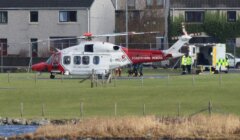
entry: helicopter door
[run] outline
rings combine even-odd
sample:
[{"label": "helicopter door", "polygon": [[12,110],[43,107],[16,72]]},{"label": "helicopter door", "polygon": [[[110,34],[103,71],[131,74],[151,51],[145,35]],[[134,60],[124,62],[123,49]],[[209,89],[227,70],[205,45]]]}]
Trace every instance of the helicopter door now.
[{"label": "helicopter door", "polygon": [[59,54],[54,54],[52,60],[53,58],[52,63],[52,69],[54,70],[58,70],[60,63],[60,54],[58,53]]}]

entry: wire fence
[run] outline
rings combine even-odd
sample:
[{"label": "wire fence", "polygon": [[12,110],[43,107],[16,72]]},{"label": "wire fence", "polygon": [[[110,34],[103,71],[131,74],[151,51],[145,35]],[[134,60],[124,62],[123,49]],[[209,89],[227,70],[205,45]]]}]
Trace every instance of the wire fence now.
[{"label": "wire fence", "polygon": [[[211,79],[214,82],[219,84],[220,85],[224,84],[224,82],[228,82],[235,79],[235,81],[238,77],[239,79],[238,74],[240,71],[239,69],[231,69],[229,74],[228,74],[224,72],[218,74],[214,74],[209,71],[210,72],[206,72],[196,75],[193,71],[192,74],[181,75],[181,69],[157,69],[147,68],[147,67],[142,70],[147,72],[142,76],[137,75],[137,76],[132,75],[128,75],[128,68],[124,68],[122,71],[122,77],[117,74],[112,73],[111,80],[112,81],[116,80],[118,81],[129,80],[140,81],[140,83],[144,85],[144,80],[147,79],[158,79],[165,82],[168,85],[175,84],[173,80],[178,80],[185,76],[186,77],[188,78],[187,82],[192,84],[191,85],[193,86],[198,83],[201,82],[206,83],[204,82]],[[0,81],[4,83],[9,83],[12,81],[26,80],[29,81],[34,80],[37,84],[37,81],[42,81],[50,79],[48,74],[34,73],[12,73],[8,71],[9,72],[0,74]],[[57,75],[56,81],[58,80],[62,82],[65,80],[65,81],[72,80],[79,80],[79,83],[83,82],[86,80],[91,80],[91,75]],[[95,76],[96,79],[95,79],[98,84],[103,86],[104,84],[108,84],[107,79],[109,77]]]},{"label": "wire fence", "polygon": [[[14,106],[8,105],[12,110],[4,109],[0,109],[0,116],[10,116],[19,112],[19,116],[23,118],[28,116],[43,117],[49,117],[62,116],[73,117],[104,116],[142,115],[179,116],[193,116],[202,113],[211,115],[212,113],[229,114],[226,105],[222,105],[216,101],[211,101],[211,97],[195,101],[193,106],[191,103],[172,98],[169,103],[164,102],[162,103],[156,102],[155,97],[151,97],[148,101],[148,96],[142,101],[135,103],[124,102],[124,100],[128,98],[127,95],[124,99],[118,100],[118,94],[116,97],[110,96],[111,100],[104,101],[106,99],[99,99],[103,102],[96,103],[85,101],[82,98],[81,91],[87,89],[96,89],[96,92],[104,89],[108,90],[116,88],[116,90],[122,90],[130,87],[134,89],[133,91],[137,89],[144,90],[144,87],[151,87],[163,90],[171,91],[171,88],[176,87],[190,88],[189,95],[192,91],[203,90],[202,88],[207,88],[207,84],[212,88],[224,89],[231,85],[232,81],[239,81],[239,74],[197,75],[186,75],[182,76],[174,74],[164,74],[158,77],[155,77],[150,74],[142,77],[129,77],[125,76],[121,77],[114,77],[111,83],[107,83],[105,79],[100,79],[92,85],[91,81],[87,78],[61,75],[55,80],[49,80],[47,75],[39,75],[35,73],[25,74],[16,74],[8,73],[0,75],[0,93],[8,92],[10,97],[13,90],[18,92],[14,94],[24,94],[32,91],[32,95],[27,94],[28,98],[40,98],[25,101],[25,97],[16,97],[18,102],[23,101],[19,103],[14,103]],[[65,107],[64,102],[58,101],[56,100],[59,105],[46,101],[48,94],[42,95],[42,92],[47,91],[52,94],[50,91],[54,90],[55,87],[60,91],[64,91],[68,92],[69,88],[74,90],[72,92],[79,92],[79,97],[83,101],[77,101],[67,102]],[[62,93],[59,96],[65,95],[68,100],[68,94]],[[86,81],[82,83],[80,81],[84,78]],[[99,98],[101,98],[102,93],[98,93]],[[158,91],[159,95],[162,91]],[[65,97],[60,99],[65,100]],[[215,92],[214,90],[208,92]],[[184,80],[186,82],[180,82]],[[115,90],[111,91],[115,93]],[[148,92],[154,92],[153,90]],[[135,98],[138,98],[137,94]],[[130,97],[131,93],[129,93]]]},{"label": "wire fence", "polygon": [[[42,103],[43,104],[38,104],[38,108],[33,111],[30,110],[31,106],[28,105],[30,104],[26,104],[23,102],[19,103],[19,104],[18,108],[17,105],[15,111],[19,112],[19,115],[14,114],[17,116],[21,118],[29,117],[38,118],[53,118],[57,116],[69,118],[80,118],[98,116],[110,116],[114,117],[123,116],[133,116],[131,115],[144,116],[153,115],[160,116],[179,117],[183,117],[189,116],[187,117],[192,117],[196,115],[203,114],[207,115],[218,114],[226,115],[230,114],[229,112],[225,111],[224,111],[218,107],[217,106],[215,107],[213,102],[209,101],[204,104],[205,107],[199,108],[200,109],[195,109],[196,111],[193,109],[187,113],[186,112],[187,109],[182,106],[181,103],[175,104],[175,108],[167,108],[169,109],[168,113],[162,113],[156,112],[157,108],[161,109],[161,107],[159,106],[153,106],[143,103],[142,105],[134,106],[124,106],[123,104],[116,102],[111,105],[112,106],[108,105],[108,107],[96,106],[94,106],[100,110],[96,111],[90,111],[94,109],[87,103],[85,102],[79,102],[79,106],[74,108],[70,110],[64,109],[61,111],[55,111],[48,106],[48,104]],[[10,112],[1,112],[1,117],[8,117],[12,115]],[[104,109],[105,111],[101,113],[100,109]]]}]

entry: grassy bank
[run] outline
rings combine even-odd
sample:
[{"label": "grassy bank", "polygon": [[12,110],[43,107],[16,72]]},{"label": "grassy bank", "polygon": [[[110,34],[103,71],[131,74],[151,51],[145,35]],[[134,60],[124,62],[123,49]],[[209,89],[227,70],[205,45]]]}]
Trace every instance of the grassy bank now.
[{"label": "grassy bank", "polygon": [[140,138],[155,139],[164,138],[173,139],[177,138],[188,139],[239,139],[240,129],[240,122],[239,117],[234,116],[230,115],[214,115],[210,116],[202,115],[191,117],[172,117],[160,118],[152,116],[140,117],[126,117],[108,118],[110,117],[98,118],[84,119],[77,124],[57,125],[53,125],[43,126],[38,129],[34,134],[30,134],[23,136],[23,138],[32,139],[39,139],[43,138],[52,139],[64,138],[68,139],[87,138]]},{"label": "grassy bank", "polygon": [[122,80],[118,79],[107,85],[103,85],[99,84],[98,87],[92,88],[90,86],[90,79],[83,82],[79,79],[68,77],[57,76],[60,79],[48,80],[49,75],[45,75],[37,76],[33,73],[27,74],[0,74],[0,117],[21,117],[21,113],[23,118],[39,118],[43,117],[48,118],[78,118],[82,115],[83,117],[104,116],[116,116],[135,115],[140,116],[144,114],[148,115],[175,116],[178,114],[181,116],[186,116],[207,108],[210,100],[214,111],[219,113],[240,115],[240,101],[239,103],[240,96],[239,92],[240,88],[239,84],[240,78],[240,74],[223,74],[220,78],[220,75],[190,75],[181,76],[180,74],[149,72],[149,75],[156,74],[160,74],[165,77],[158,79],[128,79]]}]

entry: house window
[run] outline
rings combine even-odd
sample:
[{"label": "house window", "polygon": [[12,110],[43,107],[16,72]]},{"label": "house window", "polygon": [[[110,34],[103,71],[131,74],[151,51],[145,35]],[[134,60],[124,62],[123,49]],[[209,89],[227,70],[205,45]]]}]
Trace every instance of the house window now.
[{"label": "house window", "polygon": [[30,11],[30,22],[38,22],[38,11]]},{"label": "house window", "polygon": [[4,56],[7,55],[7,48],[8,44],[7,43],[7,39],[5,39],[1,38],[0,41],[0,56]]},{"label": "house window", "polygon": [[128,8],[131,9],[135,9],[135,0],[128,0],[127,3],[128,1],[127,5],[128,3]]},{"label": "house window", "polygon": [[32,57],[38,57],[38,39],[36,38],[31,38],[30,42],[31,40],[31,48],[32,52],[30,53],[32,53]]},{"label": "house window", "polygon": [[8,13],[5,11],[0,11],[0,24],[6,24],[8,21]]},{"label": "house window", "polygon": [[74,64],[76,65],[80,65],[81,63],[81,57],[79,56],[74,56]]},{"label": "house window", "polygon": [[63,61],[64,59],[64,64],[69,65],[71,62],[71,57],[69,56],[64,56]]},{"label": "house window", "polygon": [[133,11],[129,12],[129,20],[138,21],[140,20],[140,11]]},{"label": "house window", "polygon": [[59,22],[77,22],[77,11],[60,11],[59,14]]},{"label": "house window", "polygon": [[204,18],[204,12],[202,11],[189,11],[185,12],[185,21],[188,22],[203,22]]},{"label": "house window", "polygon": [[61,36],[59,37],[50,37],[50,48],[55,49],[56,49],[56,48],[61,50],[67,48],[71,46],[77,45],[78,43],[78,39],[77,41],[76,37],[72,36],[67,36],[65,37]]},{"label": "house window", "polygon": [[236,22],[236,11],[227,11],[227,21],[230,22]]},{"label": "house window", "polygon": [[164,4],[164,0],[157,0],[156,2],[158,7],[163,7]]},{"label": "house window", "polygon": [[148,7],[152,7],[153,5],[153,0],[146,0],[146,6]]},{"label": "house window", "polygon": [[163,7],[164,1],[165,0],[146,0],[146,4],[147,8],[158,7]]},{"label": "house window", "polygon": [[94,56],[93,59],[93,64],[98,65],[100,61],[100,57],[98,56]]},{"label": "house window", "polygon": [[89,56],[83,56],[82,59],[82,64],[87,65],[89,64],[89,60],[90,60]]}]

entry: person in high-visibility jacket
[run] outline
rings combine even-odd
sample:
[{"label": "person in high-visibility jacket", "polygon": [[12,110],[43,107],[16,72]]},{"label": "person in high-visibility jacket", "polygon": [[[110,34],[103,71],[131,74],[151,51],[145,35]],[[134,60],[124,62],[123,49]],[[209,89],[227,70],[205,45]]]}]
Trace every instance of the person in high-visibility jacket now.
[{"label": "person in high-visibility jacket", "polygon": [[188,55],[186,58],[186,66],[188,74],[192,73],[191,72],[192,59],[191,56]]},{"label": "person in high-visibility jacket", "polygon": [[218,66],[220,73],[221,71],[222,66],[224,66],[224,60],[220,58],[220,59],[217,60],[216,65]]},{"label": "person in high-visibility jacket", "polygon": [[187,55],[186,54],[182,56],[181,63],[182,70],[182,74],[186,74],[186,70],[187,60],[187,56],[186,58]]},{"label": "person in high-visibility jacket", "polygon": [[225,65],[228,70],[229,68],[229,63],[228,58],[225,58]]},{"label": "person in high-visibility jacket", "polygon": [[222,66],[223,66],[228,69],[229,65],[228,60],[226,57],[224,60],[223,58],[223,62]]}]

